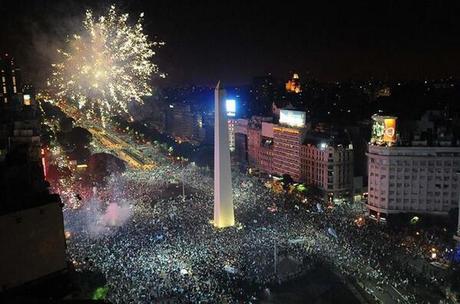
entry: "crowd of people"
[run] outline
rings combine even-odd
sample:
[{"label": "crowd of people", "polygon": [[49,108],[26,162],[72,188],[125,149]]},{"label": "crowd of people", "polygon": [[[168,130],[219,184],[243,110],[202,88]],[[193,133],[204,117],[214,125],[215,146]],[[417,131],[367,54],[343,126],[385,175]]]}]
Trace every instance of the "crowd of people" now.
[{"label": "crowd of people", "polygon": [[[275,270],[276,252],[286,254],[303,263],[325,262],[342,274],[362,283],[383,288],[392,286],[398,289],[407,302],[418,303],[431,301],[419,290],[432,291],[442,284],[443,277],[428,277],[414,272],[407,261],[412,258],[397,236],[388,234],[376,224],[370,222],[357,226],[355,220],[360,214],[345,205],[332,208],[317,208],[316,202],[305,205],[295,196],[273,193],[260,179],[236,171],[232,172],[236,225],[222,230],[214,228],[211,222],[213,211],[213,180],[210,172],[191,164],[173,163],[152,146],[150,156],[158,164],[153,171],[129,170],[121,175],[111,176],[104,186],[89,189],[75,185],[65,188],[64,207],[65,227],[69,233],[68,254],[76,269],[99,272],[105,276],[109,290],[108,299],[114,303],[150,303],[162,299],[170,299],[186,303],[243,303],[255,302],[261,295],[260,291],[277,282],[280,276]],[[129,220],[109,225],[100,220],[110,202],[131,208]],[[81,203],[77,206],[66,202],[77,196]],[[186,185],[185,200],[182,194],[182,182]]]}]

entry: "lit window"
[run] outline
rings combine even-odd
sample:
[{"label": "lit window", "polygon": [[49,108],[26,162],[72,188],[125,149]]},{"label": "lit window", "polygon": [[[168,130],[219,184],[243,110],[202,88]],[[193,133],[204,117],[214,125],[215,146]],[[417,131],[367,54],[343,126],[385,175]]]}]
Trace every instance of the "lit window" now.
[{"label": "lit window", "polygon": [[28,94],[24,94],[23,99],[24,101],[24,105],[29,105],[27,106],[31,105],[31,96]]}]

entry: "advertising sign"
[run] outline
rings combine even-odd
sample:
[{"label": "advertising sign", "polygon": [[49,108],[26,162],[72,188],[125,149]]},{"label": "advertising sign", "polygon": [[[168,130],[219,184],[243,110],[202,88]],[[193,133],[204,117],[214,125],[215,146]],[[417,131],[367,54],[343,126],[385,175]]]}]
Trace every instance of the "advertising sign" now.
[{"label": "advertising sign", "polygon": [[280,124],[284,124],[293,127],[301,128],[305,126],[306,114],[306,113],[302,111],[297,111],[284,109],[280,109],[280,118],[279,120]]},{"label": "advertising sign", "polygon": [[385,119],[384,120],[384,132],[383,141],[387,143],[395,143],[396,141],[396,119],[394,118],[387,118]]},{"label": "advertising sign", "polygon": [[397,139],[396,132],[396,117],[373,115],[372,118],[374,120],[372,128],[371,144],[380,145],[385,146],[386,145],[390,146],[396,143]]},{"label": "advertising sign", "polygon": [[236,100],[234,99],[227,99],[226,102],[226,108],[227,116],[232,117],[234,117],[236,114]]}]

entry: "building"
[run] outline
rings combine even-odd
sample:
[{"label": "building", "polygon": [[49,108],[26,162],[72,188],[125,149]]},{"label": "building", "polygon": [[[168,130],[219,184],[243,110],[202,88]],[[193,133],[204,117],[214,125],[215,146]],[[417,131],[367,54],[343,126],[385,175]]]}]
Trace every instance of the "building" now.
[{"label": "building", "polygon": [[351,142],[344,138],[334,137],[324,133],[310,132],[305,135],[304,143],[301,147],[300,155],[301,169],[301,180],[308,185],[312,185],[318,187],[330,201],[351,198],[353,194],[353,147]]},{"label": "building", "polygon": [[[10,106],[10,101],[3,105],[0,115],[0,182],[2,189],[0,193],[0,243],[5,245],[0,252],[0,292],[14,288],[33,281],[43,280],[66,272],[67,266],[65,252],[65,242],[63,218],[61,201],[58,195],[49,193],[49,183],[44,179],[46,172],[44,158],[45,152],[40,143],[40,127],[37,106],[31,97],[17,93],[16,96],[22,97],[24,101],[14,106]],[[2,99],[11,97],[3,95]]]},{"label": "building", "polygon": [[12,102],[16,94],[20,93],[22,89],[21,85],[20,70],[19,68],[15,66],[14,58],[8,54],[4,54],[4,55],[0,57],[0,72],[1,82],[2,86],[0,92],[0,99],[2,102],[7,104]]},{"label": "building", "polygon": [[273,127],[273,173],[280,175],[289,174],[294,180],[299,181],[301,177],[300,152],[304,133],[307,130],[305,120],[306,112],[283,109],[280,112],[279,124],[274,126]]},{"label": "building", "polygon": [[[284,109],[280,111],[280,119],[279,124],[272,123],[270,118],[255,117],[240,124],[235,133],[242,138],[241,143],[237,144],[237,149],[241,155],[246,156],[249,167],[270,174],[282,175],[289,174],[293,180],[316,186],[327,196],[331,199],[350,199],[353,194],[353,145],[348,137],[338,133],[310,131],[310,127],[305,121],[305,112]],[[247,153],[240,152],[247,143]]]},{"label": "building", "polygon": [[460,147],[390,147],[369,145],[368,158],[369,173],[368,196],[367,206],[370,213],[378,218],[394,213],[425,213],[447,215],[450,210],[458,206],[459,188],[456,172],[460,169]]},{"label": "building", "polygon": [[255,124],[251,124],[248,126],[247,137],[247,145],[248,165],[251,167],[257,167],[259,163],[260,137],[261,139],[261,127]]},{"label": "building", "polygon": [[[273,172],[270,170],[266,170],[266,166],[262,165],[261,158],[267,160],[267,157],[271,157],[271,153],[267,150],[269,147],[265,145],[265,139],[273,139],[273,130],[272,132],[273,124],[271,123],[272,119],[269,117],[265,117],[253,116],[247,125],[247,160],[249,167],[259,169],[265,172],[269,173]],[[266,164],[265,160],[262,164]]]},{"label": "building", "polygon": [[273,162],[274,154],[274,124],[269,122],[262,122],[261,128],[261,132],[259,153],[259,157],[258,168],[262,171],[270,174],[274,172]]},{"label": "building", "polygon": [[242,169],[246,166],[248,159],[248,119],[237,119],[235,126],[235,150],[233,154],[234,158],[241,166]]},{"label": "building", "polygon": [[397,140],[396,123],[396,117],[381,117],[373,115],[374,123],[371,141],[368,147],[368,198],[367,207],[371,216],[378,218],[385,217],[390,214],[401,213],[423,213],[437,215],[447,215],[450,210],[458,206],[459,188],[458,179],[456,172],[460,170],[460,147],[451,139],[443,140],[448,134],[442,133],[442,137],[437,137],[435,133],[428,141],[421,139],[417,134],[424,130],[426,123],[423,118],[418,124],[420,128],[414,132],[413,140],[401,142]]},{"label": "building", "polygon": [[274,142],[273,147],[273,172],[279,175],[289,174],[294,181],[300,181],[301,177],[300,154],[303,133],[301,129],[297,128],[278,125],[273,127],[273,138]]},{"label": "building", "polygon": [[[237,134],[241,139],[238,145],[239,154],[243,156],[247,155],[247,163],[250,168],[257,169],[263,172],[271,174],[272,173],[281,175],[286,174],[294,174],[293,178],[300,178],[300,169],[293,172],[290,162],[295,161],[299,162],[299,158],[295,156],[295,147],[291,147],[290,141],[292,136],[287,130],[293,129],[291,132],[298,132],[299,130],[293,127],[289,127],[288,125],[282,126],[272,123],[272,117],[266,117],[254,116],[245,123],[240,123],[238,129]],[[298,144],[297,156],[299,154],[300,144],[300,138],[297,138]],[[244,143],[247,143],[246,153],[241,152],[244,148]]]},{"label": "building", "polygon": [[62,208],[60,205],[60,200],[58,196],[50,196],[47,200],[42,200],[36,199],[37,206],[6,213],[0,214],[0,242],[5,245],[0,253],[0,292],[16,287],[29,282],[65,272],[67,267],[65,253],[65,242],[63,224]]},{"label": "building", "polygon": [[292,79],[288,80],[288,81],[285,86],[287,92],[294,93],[296,93],[297,94],[302,92],[299,76],[297,73],[294,73],[292,77]]}]

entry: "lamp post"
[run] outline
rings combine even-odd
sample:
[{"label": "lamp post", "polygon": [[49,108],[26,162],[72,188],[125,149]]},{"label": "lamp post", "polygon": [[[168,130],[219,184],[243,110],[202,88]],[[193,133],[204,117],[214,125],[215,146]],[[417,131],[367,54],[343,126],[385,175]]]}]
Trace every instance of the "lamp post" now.
[{"label": "lamp post", "polygon": [[183,161],[184,161],[183,157],[181,157],[182,171],[182,201],[185,202],[185,180],[184,169],[184,165]]}]

